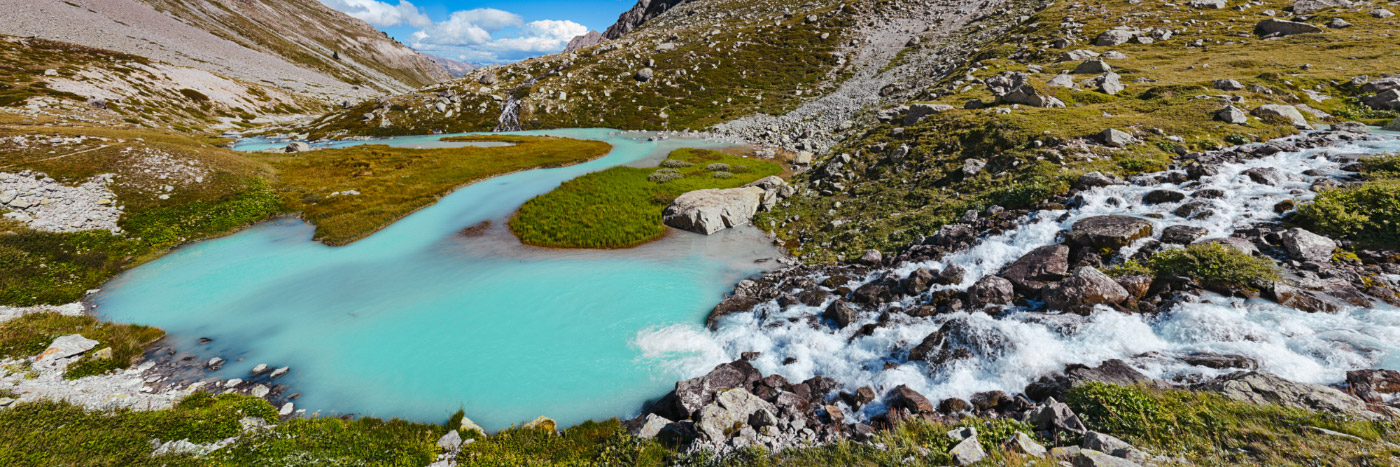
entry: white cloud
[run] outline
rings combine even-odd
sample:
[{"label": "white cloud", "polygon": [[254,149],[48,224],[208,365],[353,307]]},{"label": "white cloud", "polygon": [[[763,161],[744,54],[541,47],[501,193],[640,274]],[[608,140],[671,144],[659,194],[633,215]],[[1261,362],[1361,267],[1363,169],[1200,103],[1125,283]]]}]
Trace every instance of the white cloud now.
[{"label": "white cloud", "polygon": [[434,22],[419,8],[406,0],[402,0],[396,5],[376,0],[319,0],[328,6],[379,27],[407,25],[417,28],[408,41],[413,48],[445,56],[459,56],[463,60],[475,63],[501,63],[562,51],[571,39],[588,31],[583,25],[568,20],[543,20],[527,22],[518,14],[493,8],[482,8],[454,11],[445,21]]},{"label": "white cloud", "polygon": [[433,25],[432,20],[417,7],[406,0],[400,0],[397,5],[375,0],[321,0],[322,3],[331,8],[348,14],[353,17],[363,20],[376,27],[386,27],[406,24],[415,27],[429,27]]}]

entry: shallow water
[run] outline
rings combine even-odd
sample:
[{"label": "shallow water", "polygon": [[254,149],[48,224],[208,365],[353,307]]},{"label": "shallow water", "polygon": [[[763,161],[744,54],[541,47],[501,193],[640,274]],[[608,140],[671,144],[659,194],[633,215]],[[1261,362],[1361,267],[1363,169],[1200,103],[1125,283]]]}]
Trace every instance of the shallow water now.
[{"label": "shallow water", "polygon": [[[230,236],[190,245],[120,276],[96,296],[97,312],[107,319],[153,325],[167,330],[179,350],[233,360],[218,375],[225,378],[244,377],[255,364],[291,365],[291,373],[278,381],[305,395],[295,401],[304,410],[440,422],[460,408],[488,430],[547,415],[564,424],[635,414],[647,399],[662,396],[682,375],[666,362],[680,355],[645,356],[632,341],[641,330],[680,323],[699,323],[736,281],[773,263],[754,261],[778,255],[752,226],[707,236],[676,232],[659,241],[630,250],[550,250],[523,246],[504,228],[506,217],[525,201],[581,174],[664,154],[678,147],[719,148],[728,143],[694,140],[651,142],[619,136],[608,130],[563,130],[529,133],[604,140],[615,146],[607,157],[575,166],[516,173],[475,183],[361,241],[333,249],[311,241],[312,227],[294,218],[267,222]],[[438,137],[405,137],[358,144],[420,144]],[[485,221],[493,223],[484,232],[466,238],[458,231]],[[204,347],[195,343],[200,336],[215,339]]]},{"label": "shallow water", "polygon": [[[852,389],[871,384],[880,395],[903,383],[937,401],[949,397],[966,398],[979,391],[1000,390],[1017,393],[1036,378],[1074,363],[1096,365],[1110,359],[1125,359],[1152,377],[1190,379],[1213,376],[1221,371],[1188,365],[1172,357],[1195,352],[1235,353],[1257,360],[1262,369],[1294,380],[1324,384],[1341,383],[1347,370],[1366,368],[1400,369],[1400,311],[1377,300],[1374,308],[1353,307],[1334,314],[1302,312],[1261,299],[1245,300],[1209,295],[1199,303],[1182,304],[1160,315],[1124,314],[1102,308],[1087,318],[1015,308],[997,315],[960,312],[926,318],[909,318],[898,325],[882,327],[869,336],[855,335],[862,325],[875,322],[878,313],[870,313],[843,329],[809,325],[805,317],[821,313],[824,306],[779,307],[775,302],[760,305],[755,312],[728,315],[714,333],[692,323],[646,329],[636,339],[647,356],[691,355],[671,362],[677,371],[691,376],[702,375],[715,365],[738,358],[742,352],[757,351],[756,368],[798,381],[817,375],[833,377]],[[1400,133],[1378,132],[1386,139],[1303,151],[1221,166],[1221,174],[1204,180],[1208,186],[1191,188],[1151,183],[1119,185],[1086,192],[1084,205],[1067,210],[1038,213],[1016,230],[982,240],[978,245],[935,262],[908,265],[897,271],[904,275],[922,266],[939,270],[954,262],[969,270],[964,282],[950,288],[965,289],[986,274],[993,274],[1032,249],[1056,242],[1057,235],[1085,217],[1108,214],[1137,215],[1153,221],[1157,237],[1169,225],[1188,224],[1211,230],[1207,238],[1228,236],[1235,229],[1278,218],[1271,208],[1282,199],[1309,200],[1314,195],[1308,189],[1314,177],[1301,174],[1311,168],[1329,177],[1341,174],[1339,165],[1322,157],[1327,152],[1339,154],[1375,154],[1400,152]],[[1005,336],[1007,344],[993,354],[941,368],[907,360],[907,351],[951,319],[966,319],[977,333]],[[1145,194],[1158,188],[1190,192],[1200,188],[1222,188],[1228,195],[1212,203],[1218,214],[1208,219],[1187,220],[1170,213],[1185,201],[1148,206],[1140,203]],[[1273,167],[1289,175],[1289,181],[1273,187],[1255,183],[1241,173],[1253,167]],[[865,406],[865,417],[883,412],[882,403]],[[851,289],[877,278],[873,275],[851,283]],[[896,369],[884,369],[887,361],[901,364]]]}]

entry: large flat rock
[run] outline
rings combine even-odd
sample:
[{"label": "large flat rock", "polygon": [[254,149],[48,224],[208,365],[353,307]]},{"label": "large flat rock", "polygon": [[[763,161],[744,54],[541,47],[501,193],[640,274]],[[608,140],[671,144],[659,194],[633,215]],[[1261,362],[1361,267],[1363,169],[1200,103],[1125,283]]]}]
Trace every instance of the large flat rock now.
[{"label": "large flat rock", "polygon": [[757,187],[744,187],[729,189],[713,189],[699,190],[686,193],[677,198],[663,213],[663,221],[668,226],[708,235],[722,230],[750,223],[765,195],[765,189]]}]

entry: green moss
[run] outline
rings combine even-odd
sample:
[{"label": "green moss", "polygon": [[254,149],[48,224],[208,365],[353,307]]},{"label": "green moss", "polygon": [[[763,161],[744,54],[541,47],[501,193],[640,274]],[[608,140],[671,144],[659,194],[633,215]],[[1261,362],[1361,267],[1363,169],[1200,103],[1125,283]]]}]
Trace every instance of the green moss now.
[{"label": "green moss", "polygon": [[[782,168],[778,163],[744,158],[706,150],[681,149],[672,153],[666,162],[681,161],[686,164],[670,163],[671,168],[652,169],[617,167],[579,177],[525,203],[510,221],[511,230],[526,244],[551,247],[578,248],[627,248],[659,238],[665,231],[662,221],[663,210],[677,197],[686,192],[702,189],[739,187],[765,177],[782,173]],[[747,167],[743,173],[713,171],[737,166]]]}]

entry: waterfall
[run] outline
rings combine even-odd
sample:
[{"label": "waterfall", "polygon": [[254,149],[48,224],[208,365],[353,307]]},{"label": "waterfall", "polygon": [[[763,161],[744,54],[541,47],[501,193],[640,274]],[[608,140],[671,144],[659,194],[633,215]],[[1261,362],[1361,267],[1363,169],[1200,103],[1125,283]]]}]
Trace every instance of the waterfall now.
[{"label": "waterfall", "polygon": [[498,126],[492,131],[499,132],[521,131],[519,121],[519,110],[520,102],[512,93],[502,105],[502,111],[498,119]]}]

